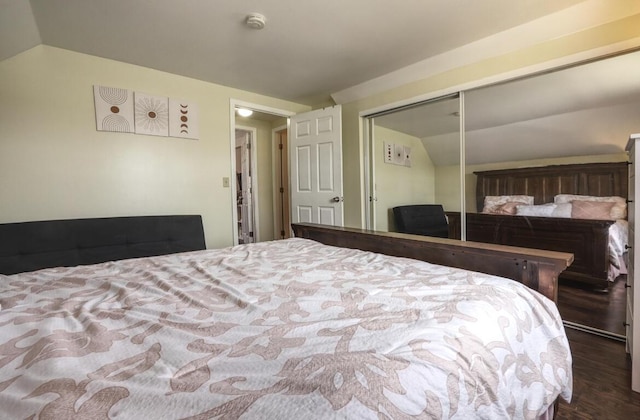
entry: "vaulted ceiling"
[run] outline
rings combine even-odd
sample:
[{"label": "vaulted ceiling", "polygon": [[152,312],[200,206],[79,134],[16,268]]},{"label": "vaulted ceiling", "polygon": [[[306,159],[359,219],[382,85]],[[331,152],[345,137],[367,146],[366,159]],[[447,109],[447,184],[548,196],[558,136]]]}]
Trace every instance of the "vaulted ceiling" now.
[{"label": "vaulted ceiling", "polygon": [[[584,0],[482,0],[403,0],[399,2],[387,0],[188,0],[0,0],[0,60],[42,43],[48,45],[143,66],[292,101],[310,104],[328,99],[331,94],[456,48],[534,20],[582,2]],[[261,30],[250,29],[245,23],[247,15],[255,11],[265,16],[267,25]]]},{"label": "vaulted ceiling", "polygon": [[[480,164],[563,157],[614,154],[623,153],[630,134],[640,132],[640,76],[640,51],[560,70],[472,90],[465,93],[465,108],[466,160],[468,164]],[[433,161],[439,165],[453,165],[459,161],[459,118],[455,115],[459,110],[459,101],[454,98],[426,104],[376,118],[376,124],[420,138]]]},{"label": "vaulted ceiling", "polygon": [[[401,0],[235,0],[0,0],[0,61],[42,44],[134,64],[309,105],[347,102],[413,81],[452,65],[465,65],[464,60],[480,59],[528,45],[640,11],[640,3],[635,0]],[[621,80],[630,73],[628,68],[611,77],[586,74],[575,77],[548,79],[546,88],[532,82],[468,93],[468,106],[476,111],[467,113],[470,135],[467,143],[495,140],[467,157],[480,163],[490,160],[517,160],[529,152],[546,157],[622,152],[629,125],[638,125],[634,132],[640,131],[640,117],[624,103],[637,105],[638,79]],[[430,126],[413,133],[428,145],[431,139],[452,134]],[[260,31],[246,26],[248,13],[263,13],[267,23]],[[434,149],[432,159],[438,164],[445,164],[452,158]],[[565,141],[540,142],[559,133]],[[497,138],[510,141],[508,148],[496,143]],[[594,126],[597,119],[602,119],[601,127]],[[410,130],[408,122],[400,129]]]}]

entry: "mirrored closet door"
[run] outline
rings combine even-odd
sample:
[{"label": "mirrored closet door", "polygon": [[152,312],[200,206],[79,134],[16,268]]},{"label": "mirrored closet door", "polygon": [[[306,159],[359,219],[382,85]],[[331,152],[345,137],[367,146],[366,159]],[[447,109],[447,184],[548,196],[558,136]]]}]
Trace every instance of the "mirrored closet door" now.
[{"label": "mirrored closet door", "polygon": [[[442,98],[372,116],[369,120],[371,143],[368,181],[370,190],[369,227],[379,230],[397,231],[393,213],[393,207],[415,204],[441,204],[446,212],[468,212],[470,217],[483,211],[483,201],[478,196],[477,179],[480,172],[576,165],[600,164],[626,161],[625,145],[630,134],[640,132],[640,79],[636,76],[640,65],[640,51],[621,55],[472,90],[464,92],[464,136],[460,131],[460,96]],[[623,338],[626,300],[624,266],[604,287],[596,287],[592,284],[560,279],[559,306],[564,319],[571,323]],[[616,184],[621,182],[617,175],[561,177],[535,178],[545,190],[544,182],[550,182],[562,191],[571,190],[579,183],[588,184],[585,191],[594,191],[594,184],[607,182]],[[534,206],[553,203],[555,198],[536,191],[536,203],[521,203]],[[549,208],[533,208],[526,211],[540,212]],[[507,194],[511,186],[495,195]],[[624,247],[625,241],[623,233],[619,240]],[[604,189],[593,195],[602,196]]]},{"label": "mirrored closet door", "polygon": [[375,115],[369,118],[371,136],[369,161],[370,173],[370,228],[381,231],[398,231],[398,214],[394,215],[394,208],[405,206],[426,205],[440,205],[444,211],[459,211],[461,207],[460,119],[460,102],[458,94]]}]

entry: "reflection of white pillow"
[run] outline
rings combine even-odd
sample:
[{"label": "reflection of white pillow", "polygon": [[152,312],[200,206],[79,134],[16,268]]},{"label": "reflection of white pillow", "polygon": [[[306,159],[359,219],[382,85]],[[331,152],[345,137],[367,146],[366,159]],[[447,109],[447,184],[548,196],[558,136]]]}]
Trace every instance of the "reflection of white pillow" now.
[{"label": "reflection of white pillow", "polygon": [[554,197],[554,201],[556,204],[561,203],[570,203],[574,201],[612,202],[616,204],[611,208],[609,218],[613,220],[625,219],[627,215],[627,204],[624,198],[617,196],[611,196],[601,197],[581,195],[563,194],[559,194]]},{"label": "reflection of white pillow", "polygon": [[572,207],[571,203],[564,203],[560,204],[548,203],[547,204],[530,206],[526,205],[518,205],[516,214],[522,216],[550,217],[567,218],[571,218]]},{"label": "reflection of white pillow", "polygon": [[520,216],[528,216],[547,217],[551,217],[553,212],[557,206],[556,204],[552,203],[540,205],[521,205],[517,206],[516,214]]},{"label": "reflection of white pillow", "polygon": [[571,218],[572,216],[572,204],[570,203],[558,203],[560,204],[556,204],[556,208],[553,211],[551,215],[552,217],[565,218]]},{"label": "reflection of white pillow", "polygon": [[518,195],[510,195],[506,196],[486,196],[484,200],[484,206],[482,212],[485,213],[497,213],[501,211],[504,204],[509,203],[519,203],[525,205],[533,205],[534,200],[534,196]]}]

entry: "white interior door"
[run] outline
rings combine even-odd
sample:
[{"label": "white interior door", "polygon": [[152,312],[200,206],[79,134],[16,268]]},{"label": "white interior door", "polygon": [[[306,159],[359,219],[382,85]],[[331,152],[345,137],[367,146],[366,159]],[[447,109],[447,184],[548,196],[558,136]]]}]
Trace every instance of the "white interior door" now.
[{"label": "white interior door", "polygon": [[291,223],[306,222],[339,226],[343,226],[343,203],[341,127],[341,105],[331,107],[300,114],[291,117],[291,132],[289,138],[291,188]]}]

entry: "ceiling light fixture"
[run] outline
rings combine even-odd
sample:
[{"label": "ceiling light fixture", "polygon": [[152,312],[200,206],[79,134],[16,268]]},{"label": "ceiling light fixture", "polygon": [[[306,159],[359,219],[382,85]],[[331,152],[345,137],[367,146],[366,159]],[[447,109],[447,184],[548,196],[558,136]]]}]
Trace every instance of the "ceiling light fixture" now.
[{"label": "ceiling light fixture", "polygon": [[252,115],[253,113],[253,111],[249,109],[243,108],[237,108],[237,114],[243,117],[248,117]]},{"label": "ceiling light fixture", "polygon": [[247,26],[253,29],[259,30],[264,28],[266,23],[266,19],[265,16],[259,13],[250,13],[246,18],[245,22]]}]

